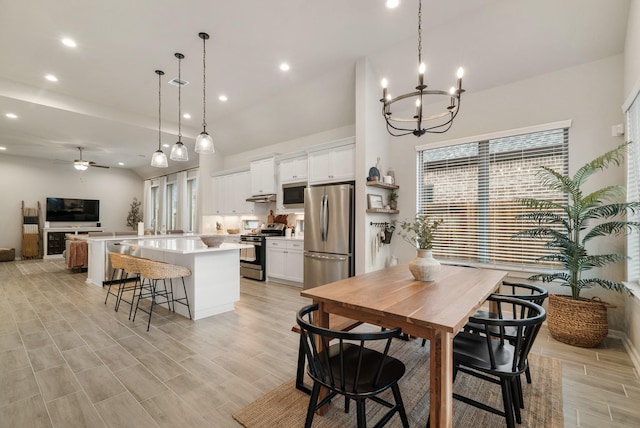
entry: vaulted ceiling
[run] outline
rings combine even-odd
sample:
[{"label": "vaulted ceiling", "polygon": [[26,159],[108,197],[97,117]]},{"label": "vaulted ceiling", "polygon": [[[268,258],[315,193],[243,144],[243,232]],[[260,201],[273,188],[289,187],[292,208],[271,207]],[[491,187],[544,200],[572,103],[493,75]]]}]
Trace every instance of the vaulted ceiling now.
[{"label": "vaulted ceiling", "polygon": [[[129,168],[148,176],[150,157],[158,143],[158,81],[154,70],[161,69],[166,73],[162,81],[162,142],[171,145],[178,139],[178,89],[167,82],[178,75],[178,62],[173,53],[183,53],[182,78],[190,83],[182,88],[182,112],[191,113],[191,119],[182,119],[182,137],[190,152],[189,166],[199,163],[192,145],[202,123],[202,42],[197,33],[206,31],[211,37],[207,43],[207,123],[219,154],[228,155],[354,123],[355,61],[367,56],[375,73],[388,78],[400,93],[415,85],[417,57],[417,0],[402,0],[395,10],[386,9],[384,0],[205,0],[169,1],[3,0],[0,27],[0,146],[7,148],[1,154],[42,158],[57,162],[78,159],[78,147],[84,147],[83,158],[116,168]],[[457,66],[465,66],[465,86],[468,92],[478,91],[623,52],[629,4],[627,0],[446,0],[423,0],[423,57],[428,67],[427,82],[435,87],[450,87]],[[63,36],[75,39],[77,48],[69,48],[60,43]],[[290,72],[279,71],[280,62],[289,62]],[[57,83],[44,79],[47,73],[57,76]],[[228,102],[218,101],[220,93],[228,96]],[[15,113],[16,119],[6,118],[6,113]]]}]

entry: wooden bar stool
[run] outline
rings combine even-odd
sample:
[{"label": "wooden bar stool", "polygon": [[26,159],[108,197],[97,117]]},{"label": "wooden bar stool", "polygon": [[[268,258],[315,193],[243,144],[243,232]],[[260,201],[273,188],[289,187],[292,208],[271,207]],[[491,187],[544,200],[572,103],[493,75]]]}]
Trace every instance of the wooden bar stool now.
[{"label": "wooden bar stool", "polygon": [[[190,320],[192,318],[184,277],[191,275],[191,271],[186,267],[145,259],[138,259],[138,268],[142,279],[133,319],[135,322],[135,317],[138,309],[149,314],[147,329],[149,331],[154,306],[165,302],[169,310],[175,312],[175,302],[187,306]],[[176,298],[174,293],[172,279],[181,278],[183,287],[184,297]],[[151,305],[148,311],[139,307],[140,298],[151,298]],[[162,279],[163,290],[158,289],[158,283]],[[159,297],[165,300],[161,302],[156,301]],[[167,288],[167,280],[169,284]]]},{"label": "wooden bar stool", "polygon": [[[124,262],[121,254],[117,253],[110,253],[109,256],[110,263],[113,270],[109,283],[109,287],[105,299],[105,305],[106,305],[109,295],[112,295],[118,299],[119,291],[123,284],[126,279],[126,274],[124,268]],[[112,292],[112,287],[116,282],[116,278],[119,274],[120,280],[118,283],[118,292]],[[115,310],[117,311],[118,307],[118,300],[116,300]]]}]

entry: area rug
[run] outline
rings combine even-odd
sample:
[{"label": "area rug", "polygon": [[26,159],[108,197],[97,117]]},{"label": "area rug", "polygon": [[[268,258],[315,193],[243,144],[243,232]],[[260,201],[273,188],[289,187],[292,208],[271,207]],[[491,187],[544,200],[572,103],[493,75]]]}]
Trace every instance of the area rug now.
[{"label": "area rug", "polygon": [[[530,354],[530,363],[533,380],[531,385],[527,384],[523,377],[525,408],[522,412],[522,423],[519,428],[548,427],[563,427],[562,392],[562,368],[560,360],[535,354]],[[276,388],[233,414],[233,418],[246,428],[298,428],[304,425],[309,396],[295,389],[295,381],[291,380]],[[407,342],[398,343],[394,355],[405,363],[407,370],[400,383],[400,389],[408,416],[410,426],[425,426],[429,410],[429,378],[428,347],[424,348],[420,346],[419,339]],[[454,391],[463,394],[499,409],[503,409],[500,386],[460,373],[454,385]],[[454,400],[453,407],[453,426],[473,428],[502,427],[506,425],[504,418]],[[355,404],[349,414],[345,414],[343,408],[344,400],[340,398],[332,401],[325,416],[314,416],[313,427],[331,428],[335,427],[356,426]],[[387,409],[368,399],[367,404],[367,423],[372,426]],[[394,415],[388,426],[399,427],[401,423],[398,415]],[[393,400],[389,390],[387,398]]]}]

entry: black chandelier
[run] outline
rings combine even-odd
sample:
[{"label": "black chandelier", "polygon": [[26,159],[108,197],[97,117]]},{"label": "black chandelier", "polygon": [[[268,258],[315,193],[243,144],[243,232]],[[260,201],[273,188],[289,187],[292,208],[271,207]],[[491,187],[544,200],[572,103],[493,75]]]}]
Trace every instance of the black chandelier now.
[{"label": "black chandelier", "polygon": [[[457,72],[457,84],[448,91],[431,89],[428,90],[424,82],[426,67],[422,60],[422,1],[419,0],[418,17],[418,86],[415,87],[416,91],[400,95],[393,98],[387,91],[388,81],[382,78],[383,96],[380,100],[383,104],[382,112],[386,121],[388,133],[394,136],[401,136],[411,134],[419,137],[427,133],[444,133],[450,129],[455,118],[459,112],[461,96],[464,91],[462,85],[463,69],[459,68]],[[423,99],[425,95],[446,96],[449,100],[448,106],[441,112],[426,116],[423,115]],[[407,117],[394,116],[391,110],[392,104],[408,98],[415,98],[415,115]]]}]

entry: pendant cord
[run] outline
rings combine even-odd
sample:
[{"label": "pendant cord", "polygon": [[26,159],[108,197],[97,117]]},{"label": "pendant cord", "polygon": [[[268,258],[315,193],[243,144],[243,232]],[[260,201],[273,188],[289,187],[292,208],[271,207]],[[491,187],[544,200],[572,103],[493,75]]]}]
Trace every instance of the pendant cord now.
[{"label": "pendant cord", "polygon": [[202,124],[203,128],[203,132],[206,132],[206,125],[207,127],[206,118],[206,38],[204,37],[202,38],[203,42],[203,120]]},{"label": "pendant cord", "polygon": [[161,77],[163,73],[161,75],[161,72],[157,72],[158,76],[158,96],[159,100],[158,107],[158,120],[159,124],[158,131],[159,138],[158,139],[158,150],[161,150]]},{"label": "pendant cord", "polygon": [[422,21],[422,2],[423,1],[419,0],[418,21],[418,67],[420,66],[422,62],[421,58],[422,46],[422,29],[421,25]]},{"label": "pendant cord", "polygon": [[178,55],[179,63],[179,71],[178,78],[179,82],[178,86],[179,92],[179,102],[178,107],[179,119],[178,123],[179,125],[178,142],[181,143],[181,92],[181,88],[183,84],[181,77],[181,61],[183,57],[181,54],[179,57]]}]

